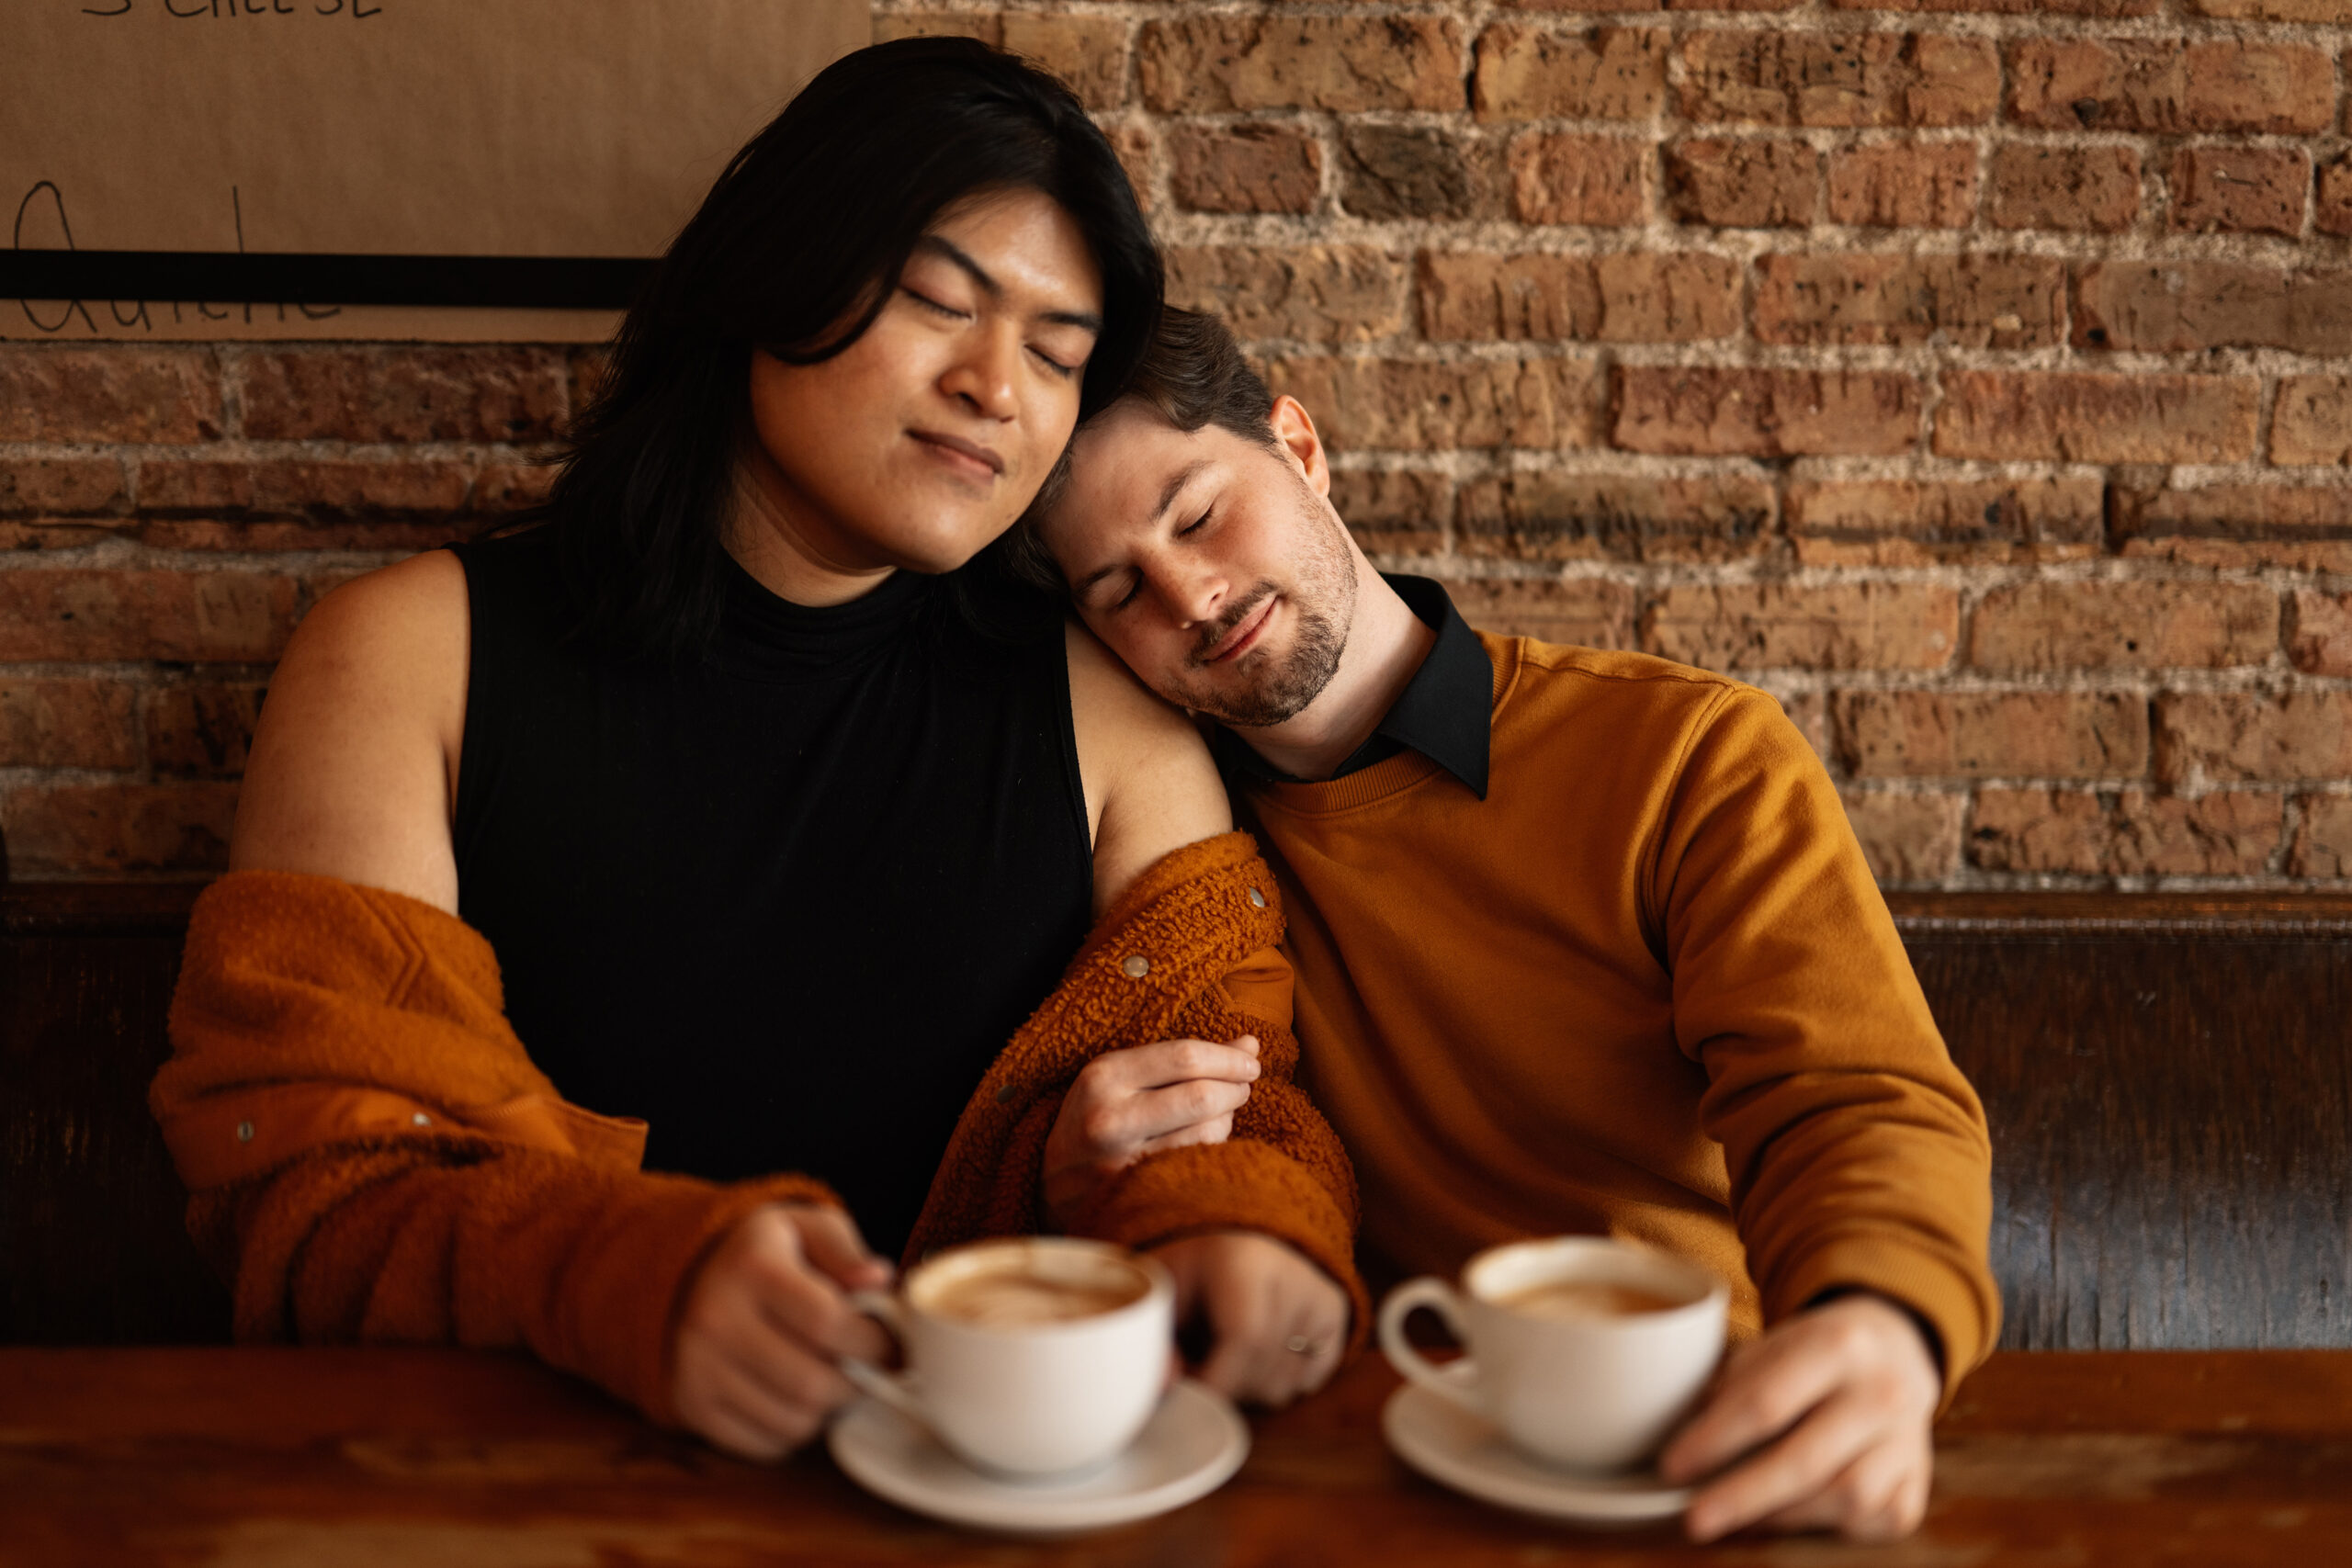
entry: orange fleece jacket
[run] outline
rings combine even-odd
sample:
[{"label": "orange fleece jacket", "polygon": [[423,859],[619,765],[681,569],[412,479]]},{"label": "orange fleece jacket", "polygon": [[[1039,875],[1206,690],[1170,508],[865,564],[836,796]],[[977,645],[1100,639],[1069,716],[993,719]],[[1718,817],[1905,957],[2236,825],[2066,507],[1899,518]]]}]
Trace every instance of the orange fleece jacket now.
[{"label": "orange fleece jacket", "polygon": [[[158,1075],[150,1100],[190,1193],[190,1233],[232,1283],[239,1339],[525,1346],[551,1364],[590,1378],[668,1422],[672,1333],[696,1265],[730,1226],[763,1203],[836,1201],[820,1182],[791,1174],[729,1185],[639,1171],[644,1123],[597,1116],[562,1101],[506,1023],[495,956],[481,935],[447,913],[401,896],[317,876],[244,871],[221,878],[198,899],[170,1021],[175,1055]],[[1059,1091],[1094,1048],[1153,1038],[1132,1031],[1146,1015],[1240,1021],[1267,1039],[1269,1112],[1220,1147],[1143,1160],[1107,1190],[1096,1233],[1139,1243],[1232,1224],[1276,1230],[1362,1293],[1349,1259],[1353,1183],[1329,1129],[1283,1084],[1289,972],[1270,945],[1281,933],[1272,881],[1246,836],[1231,834],[1176,852],[1105,919],[1047,1005],[1003,1055],[967,1111],[922,1218],[932,1245],[989,1233],[988,1220],[1034,1202],[1041,1145],[973,1130],[1040,1114],[1049,1128]],[[1161,985],[1146,989],[1088,967],[1087,955],[1104,943],[1166,955]],[[1100,1039],[1073,1043],[1069,1028],[1100,1030]],[[1255,919],[1219,922],[1237,905]],[[1263,911],[1243,890],[1263,887]]]},{"label": "orange fleece jacket", "polygon": [[1046,1228],[1037,1199],[1044,1145],[1066,1092],[1080,1068],[1103,1050],[1187,1037],[1223,1041],[1249,1032],[1260,1037],[1261,1071],[1225,1144],[1176,1149],[1132,1165],[1101,1189],[1069,1230],[1139,1248],[1214,1228],[1253,1228],[1289,1242],[1350,1291],[1356,1337],[1368,1326],[1369,1306],[1352,1258],[1357,1204],[1353,1173],[1338,1136],[1294,1081],[1299,1053],[1290,1025],[1290,968],[1275,949],[1284,929],[1278,886],[1247,834],[1234,832],[1180,849],[1147,871],[1098,922],[1055,992],[1018,1032],[984,1077],[955,1131],[907,1249],[910,1262],[935,1247],[983,1235],[1028,1234]]},{"label": "orange fleece jacket", "polygon": [[1300,1032],[1317,1100],[1344,1138],[1363,1189],[1365,1246],[1398,1267],[1451,1275],[1474,1250],[1511,1238],[1570,1232],[1623,1235],[1700,1259],[1734,1281],[1734,1323],[1750,1334],[1832,1290],[1864,1287],[1908,1305],[1941,1337],[1949,1390],[1992,1346],[1999,1302],[1988,1268],[1989,1146],[1980,1102],[1950,1059],[1829,778],[1772,697],[1734,681],[1643,657],[1479,635],[1495,668],[1489,796],[1485,800],[1412,750],[1333,782],[1251,784],[1245,804],[1285,882]]}]

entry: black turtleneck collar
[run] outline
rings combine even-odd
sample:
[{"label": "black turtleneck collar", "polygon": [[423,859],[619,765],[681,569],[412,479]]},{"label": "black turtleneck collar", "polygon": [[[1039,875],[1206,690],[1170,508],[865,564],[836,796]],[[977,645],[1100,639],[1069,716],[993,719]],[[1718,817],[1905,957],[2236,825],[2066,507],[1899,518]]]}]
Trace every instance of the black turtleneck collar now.
[{"label": "black turtleneck collar", "polygon": [[720,664],[734,673],[759,678],[792,678],[821,673],[876,653],[907,635],[911,621],[935,593],[937,579],[899,570],[857,598],[836,605],[812,606],[789,602],[763,584],[729,555],[726,562],[726,601],[717,654]]}]

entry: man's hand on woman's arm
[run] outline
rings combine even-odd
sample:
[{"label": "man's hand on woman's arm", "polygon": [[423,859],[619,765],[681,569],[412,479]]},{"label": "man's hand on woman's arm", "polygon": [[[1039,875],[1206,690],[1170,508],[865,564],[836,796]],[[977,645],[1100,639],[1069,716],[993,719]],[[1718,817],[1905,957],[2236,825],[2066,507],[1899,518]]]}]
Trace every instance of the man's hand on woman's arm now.
[{"label": "man's hand on woman's arm", "polygon": [[1041,1191],[1048,1219],[1064,1226],[1085,1206],[1103,1180],[1147,1155],[1190,1145],[1223,1143],[1231,1134],[1234,1114],[1250,1099],[1250,1086],[1260,1075],[1258,1039],[1245,1034],[1226,1045],[1189,1038],[1104,1052],[1080,1071],[1063,1101],[1046,1145]]},{"label": "man's hand on woman's arm", "polygon": [[1832,1529],[1857,1540],[1889,1540],[1910,1533],[1924,1516],[1932,1476],[1931,1427],[1943,1382],[1923,1330],[1905,1311],[1879,1296],[1855,1292],[1800,1312],[1734,1352],[1699,1413],[1668,1443],[1658,1468],[1668,1482],[1688,1483],[1713,1474],[1695,1495],[1685,1520],[1691,1538],[1706,1541],[1750,1524],[1771,1529]]},{"label": "man's hand on woman's arm", "polygon": [[1349,1338],[1350,1309],[1346,1291],[1286,1243],[1255,1231],[1225,1231],[1188,1237],[1149,1249],[1175,1277],[1177,1322],[1204,1321],[1212,1337],[1211,1350],[1196,1373],[1206,1384],[1238,1400],[1278,1407],[1319,1389],[1334,1372]]},{"label": "man's hand on woman's arm", "polygon": [[832,1412],[855,1393],[837,1367],[840,1357],[881,1360],[890,1351],[887,1334],[848,1301],[851,1290],[888,1288],[893,1278],[890,1266],[867,1249],[852,1218],[831,1207],[793,1204],[757,1209],[729,1232],[697,1273],[677,1329],[673,1353],[675,1409],[685,1425],[721,1449],[754,1460],[775,1459],[816,1435]]},{"label": "man's hand on woman's arm", "polygon": [[[1212,1349],[1198,1371],[1204,1382],[1236,1398],[1277,1407],[1321,1387],[1335,1369],[1348,1338],[1350,1310],[1346,1291],[1291,1246],[1259,1232],[1234,1229],[1193,1236],[1152,1249],[1176,1278],[1178,1322],[1201,1322],[1211,1335]],[[1244,1035],[1227,1046],[1191,1039],[1107,1052],[1088,1065],[1069,1091],[1047,1140],[1043,1181],[1047,1213],[1058,1224],[1081,1209],[1102,1181],[1146,1155],[1192,1145],[1225,1143],[1259,1073],[1259,1040]]]}]

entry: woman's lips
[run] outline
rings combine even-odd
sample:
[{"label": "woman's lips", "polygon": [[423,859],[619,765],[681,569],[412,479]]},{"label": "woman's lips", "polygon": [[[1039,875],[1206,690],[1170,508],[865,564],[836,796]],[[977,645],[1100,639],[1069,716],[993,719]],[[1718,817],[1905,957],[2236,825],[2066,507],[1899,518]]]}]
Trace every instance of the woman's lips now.
[{"label": "woman's lips", "polygon": [[1004,465],[1001,457],[985,446],[943,433],[910,429],[910,435],[953,471],[969,478],[992,480],[1002,473]]},{"label": "woman's lips", "polygon": [[1258,638],[1268,623],[1280,595],[1269,594],[1263,605],[1259,611],[1248,617],[1202,660],[1204,665],[1230,661],[1248,649]]}]

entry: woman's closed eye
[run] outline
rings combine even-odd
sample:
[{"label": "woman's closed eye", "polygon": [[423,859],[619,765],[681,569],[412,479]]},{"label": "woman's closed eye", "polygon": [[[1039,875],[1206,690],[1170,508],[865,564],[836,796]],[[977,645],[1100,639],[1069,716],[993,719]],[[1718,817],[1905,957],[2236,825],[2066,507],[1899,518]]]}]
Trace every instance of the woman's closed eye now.
[{"label": "woman's closed eye", "polygon": [[[899,290],[927,311],[947,321],[967,321],[974,319],[974,312],[946,303],[902,281]],[[1035,344],[1029,344],[1028,351],[1049,373],[1065,379],[1076,377],[1081,369],[1085,356],[1082,353],[1074,361]]]},{"label": "woman's closed eye", "polygon": [[953,307],[902,282],[900,288],[903,293],[931,312],[946,319],[961,321],[971,319],[971,312]]}]

